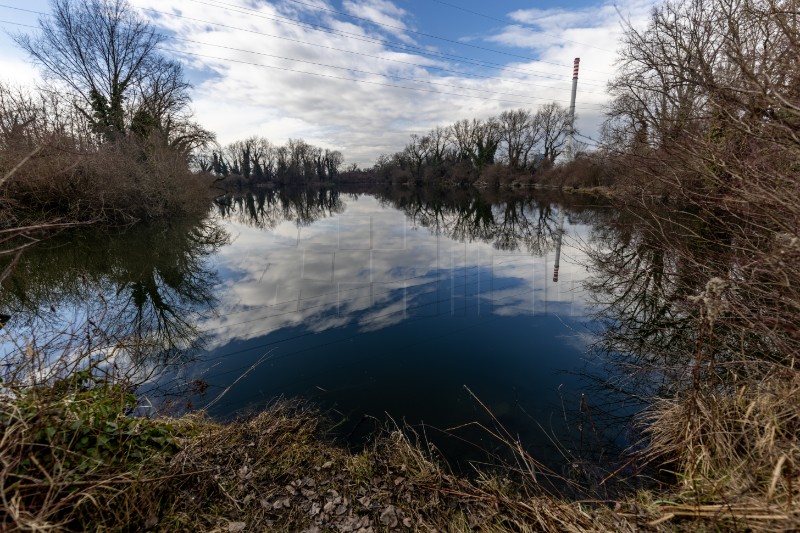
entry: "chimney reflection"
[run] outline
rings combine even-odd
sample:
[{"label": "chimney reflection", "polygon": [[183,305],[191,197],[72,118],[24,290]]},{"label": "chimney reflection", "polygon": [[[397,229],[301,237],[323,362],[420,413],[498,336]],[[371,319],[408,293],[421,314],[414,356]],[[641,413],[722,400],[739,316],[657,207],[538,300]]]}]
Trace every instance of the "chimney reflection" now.
[{"label": "chimney reflection", "polygon": [[558,282],[561,250],[562,240],[564,229],[564,218],[563,209],[559,206],[558,223],[558,228],[556,236],[556,248],[554,268],[553,278],[553,282]]}]

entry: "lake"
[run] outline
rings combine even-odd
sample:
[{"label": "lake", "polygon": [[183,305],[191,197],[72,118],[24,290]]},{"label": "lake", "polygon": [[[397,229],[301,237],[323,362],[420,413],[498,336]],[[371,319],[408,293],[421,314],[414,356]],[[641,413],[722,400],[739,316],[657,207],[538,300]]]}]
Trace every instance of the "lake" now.
[{"label": "lake", "polygon": [[517,438],[536,459],[559,472],[613,460],[632,441],[628,418],[641,406],[617,389],[606,387],[609,369],[589,353],[600,326],[594,319],[593,297],[584,284],[592,275],[592,263],[585,253],[597,221],[609,216],[608,209],[587,198],[542,193],[509,195],[396,189],[367,191],[266,189],[217,198],[206,219],[136,227],[113,233],[88,230],[60,234],[22,256],[14,276],[3,283],[1,312],[12,316],[2,331],[4,359],[30,344],[63,354],[92,349],[112,367],[132,366],[144,405],[177,413],[203,408],[220,421],[258,411],[281,397],[308,399],[328,415],[335,436],[357,448],[383,428],[405,427],[455,465],[509,458],[506,440]]}]

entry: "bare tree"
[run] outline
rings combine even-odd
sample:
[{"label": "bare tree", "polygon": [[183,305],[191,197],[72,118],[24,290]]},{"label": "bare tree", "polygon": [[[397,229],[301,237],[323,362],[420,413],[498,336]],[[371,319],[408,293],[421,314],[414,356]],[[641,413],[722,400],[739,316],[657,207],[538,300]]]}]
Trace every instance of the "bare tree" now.
[{"label": "bare tree", "polygon": [[339,150],[330,150],[326,149],[324,153],[324,163],[327,173],[328,178],[333,179],[337,177],[344,162],[344,156]]},{"label": "bare tree", "polygon": [[543,145],[543,155],[545,160],[553,164],[556,159],[562,152],[566,143],[567,133],[569,129],[569,113],[568,109],[554,102],[541,106],[535,115],[534,120],[541,129],[541,141]]},{"label": "bare tree", "polygon": [[[767,405],[784,399],[787,416],[796,416],[797,402],[790,394],[772,391],[792,390],[798,375],[800,296],[800,151],[800,11],[797,0],[670,0],[656,8],[643,32],[627,27],[619,75],[610,85],[616,97],[607,130],[616,147],[624,150],[619,164],[626,181],[647,211],[647,231],[669,251],[668,269],[680,268],[680,278],[663,276],[664,253],[655,256],[656,269],[645,260],[652,244],[614,258],[602,257],[614,277],[629,277],[626,283],[640,285],[653,273],[681,292],[658,307],[682,310],[692,320],[686,329],[673,322],[666,328],[689,336],[683,345],[655,339],[654,354],[683,354],[692,371],[691,383],[679,382],[669,404],[678,409],[656,411],[650,437],[657,455],[666,457],[688,483],[680,490],[703,486],[722,487],[716,497],[725,502],[766,496],[767,502],[793,493],[793,472],[774,472],[778,456],[799,462],[796,431],[779,445],[763,450],[750,428],[762,424],[781,428],[788,422],[770,414],[760,421],[748,411],[720,406],[753,405],[745,390],[768,394]],[[650,199],[656,193],[678,205],[685,219],[678,224]],[[619,301],[633,319],[640,320],[648,311],[637,303]],[[634,243],[628,226],[622,231],[623,243]],[[617,295],[635,295],[637,291],[613,289]],[[645,324],[643,330],[653,333],[661,329]]]},{"label": "bare tree", "polygon": [[326,168],[324,162],[324,152],[322,148],[314,146],[309,149],[308,158],[311,162],[313,166],[313,175],[318,180],[323,181],[326,176]]},{"label": "bare tree", "polygon": [[619,73],[608,86],[613,97],[609,115],[611,119],[606,132],[624,146],[647,144],[653,147],[658,147],[683,135],[687,129],[699,130],[707,117],[707,94],[698,82],[699,78],[730,77],[722,49],[725,32],[720,9],[707,0],[685,0],[678,2],[667,2],[653,10],[648,27],[642,32],[627,24],[619,64]]},{"label": "bare tree", "polygon": [[429,148],[428,153],[428,164],[439,164],[443,163],[451,146],[450,137],[447,128],[438,126],[427,132],[429,133],[425,136],[426,142]]},{"label": "bare tree", "polygon": [[496,152],[500,141],[498,124],[494,118],[483,121],[475,119],[471,121],[464,119],[453,124],[450,129],[451,137],[461,159],[471,162],[473,166],[479,170],[490,164],[494,164]]},{"label": "bare tree", "polygon": [[501,113],[498,118],[499,132],[500,137],[504,144],[506,158],[510,167],[517,170],[525,168],[529,165],[532,151],[541,140],[543,132],[538,121],[541,115],[534,115],[530,110],[518,109]]},{"label": "bare tree", "polygon": [[133,93],[136,87],[164,65],[159,58],[155,48],[163,38],[153,31],[147,22],[137,16],[125,0],[52,0],[52,16],[40,18],[39,24],[41,31],[37,38],[22,33],[15,36],[15,40],[44,71],[47,76],[70,87],[82,100],[82,109],[99,134],[109,140],[125,133],[125,101],[134,99]]},{"label": "bare tree", "polygon": [[297,180],[307,180],[315,175],[314,155],[314,147],[302,139],[289,139],[286,146],[290,157],[289,164],[289,170],[290,178]]},{"label": "bare tree", "polygon": [[[129,105],[133,113],[131,130],[135,127],[137,121],[149,121],[153,127],[158,128],[166,127],[186,110],[190,101],[188,93],[190,85],[185,79],[180,64],[159,57],[154,59],[153,66],[144,77],[136,80],[136,90]],[[147,131],[142,131],[141,134],[147,134]]]},{"label": "bare tree", "polygon": [[285,146],[280,146],[275,150],[276,166],[276,176],[280,179],[286,179],[288,176],[290,165],[290,156],[289,149]]},{"label": "bare tree", "polygon": [[189,108],[190,98],[188,92],[191,86],[185,79],[181,65],[157,56],[146,76],[137,81],[134,93],[126,106],[131,117],[129,130],[143,139],[157,136],[174,149],[187,154],[199,148],[204,148],[214,141],[214,135],[193,121]]},{"label": "bare tree", "polygon": [[429,139],[425,137],[421,137],[413,133],[409,142],[405,148],[404,153],[411,167],[412,176],[416,179],[421,179],[423,166],[429,156],[430,146]]},{"label": "bare tree", "polygon": [[241,175],[242,173],[240,162],[241,162],[241,149],[242,141],[235,141],[225,146],[221,152],[220,157],[221,161],[227,163],[228,169],[233,175]]}]

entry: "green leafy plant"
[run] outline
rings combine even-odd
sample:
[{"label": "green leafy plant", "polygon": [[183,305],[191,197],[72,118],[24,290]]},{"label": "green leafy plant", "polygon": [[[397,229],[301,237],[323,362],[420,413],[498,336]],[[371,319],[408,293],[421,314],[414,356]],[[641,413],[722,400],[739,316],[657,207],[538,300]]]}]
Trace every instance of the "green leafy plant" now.
[{"label": "green leafy plant", "polygon": [[[33,389],[20,392],[13,404],[0,409],[0,424],[6,430],[12,425],[22,425],[28,436],[27,448],[44,468],[53,468],[58,462],[61,469],[79,476],[95,469],[143,460],[152,455],[171,455],[177,448],[168,423],[129,416],[136,404],[136,396],[119,384],[112,384],[97,378],[89,371],[80,371],[46,389]],[[29,456],[20,461],[21,472],[35,466]]]},{"label": "green leafy plant", "polygon": [[135,521],[134,514],[146,512],[145,507],[133,502],[152,497],[151,490],[139,490],[148,479],[158,476],[159,465],[165,465],[178,450],[177,433],[169,422],[132,416],[136,403],[136,396],[121,384],[108,382],[86,369],[49,385],[23,388],[6,386],[0,399],[0,432],[3,436],[3,445],[0,449],[0,488],[6,501],[11,502],[5,519],[0,514],[0,530],[9,519],[19,527],[25,524],[60,523],[79,528],[97,519],[98,508],[103,508],[123,491],[126,495],[119,511]]}]

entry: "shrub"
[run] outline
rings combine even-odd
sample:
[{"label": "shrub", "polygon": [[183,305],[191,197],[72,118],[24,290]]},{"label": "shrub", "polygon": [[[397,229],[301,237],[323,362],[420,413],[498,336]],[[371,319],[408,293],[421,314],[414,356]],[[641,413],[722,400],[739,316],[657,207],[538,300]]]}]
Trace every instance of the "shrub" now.
[{"label": "shrub", "polygon": [[173,428],[165,422],[127,416],[136,404],[136,397],[121,385],[104,382],[85,369],[46,386],[26,387],[7,385],[0,400],[0,427],[4,436],[0,452],[0,487],[5,499],[5,514],[0,517],[0,529],[32,529],[55,526],[75,530],[95,529],[100,524],[135,523],[146,519],[155,493],[145,486],[145,480],[178,450]]}]

